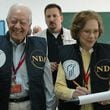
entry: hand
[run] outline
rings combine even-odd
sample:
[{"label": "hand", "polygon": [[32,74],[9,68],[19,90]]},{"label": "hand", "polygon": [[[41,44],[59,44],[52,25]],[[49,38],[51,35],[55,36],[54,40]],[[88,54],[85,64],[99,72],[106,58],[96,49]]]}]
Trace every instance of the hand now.
[{"label": "hand", "polygon": [[104,100],[106,101],[102,101],[98,102],[99,104],[104,105],[110,104],[110,100]]},{"label": "hand", "polygon": [[74,92],[73,93],[73,98],[75,98],[79,96],[84,95],[90,94],[90,92],[87,88],[78,86]]},{"label": "hand", "polygon": [[52,73],[53,72],[58,69],[58,65],[57,62],[50,62],[51,68]]}]

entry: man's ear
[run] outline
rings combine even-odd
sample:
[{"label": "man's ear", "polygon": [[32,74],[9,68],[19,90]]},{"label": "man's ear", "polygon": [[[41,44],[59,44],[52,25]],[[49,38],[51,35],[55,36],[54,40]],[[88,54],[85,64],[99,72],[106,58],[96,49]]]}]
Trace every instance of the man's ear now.
[{"label": "man's ear", "polygon": [[6,17],[6,21],[8,28],[9,26],[9,22],[7,18]]}]

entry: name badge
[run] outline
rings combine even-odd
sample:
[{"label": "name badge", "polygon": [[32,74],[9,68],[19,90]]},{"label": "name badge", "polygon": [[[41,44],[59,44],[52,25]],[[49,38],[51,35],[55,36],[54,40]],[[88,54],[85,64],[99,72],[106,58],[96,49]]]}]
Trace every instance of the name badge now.
[{"label": "name badge", "polygon": [[22,90],[22,88],[20,84],[16,84],[12,85],[11,89],[11,93],[20,93]]}]

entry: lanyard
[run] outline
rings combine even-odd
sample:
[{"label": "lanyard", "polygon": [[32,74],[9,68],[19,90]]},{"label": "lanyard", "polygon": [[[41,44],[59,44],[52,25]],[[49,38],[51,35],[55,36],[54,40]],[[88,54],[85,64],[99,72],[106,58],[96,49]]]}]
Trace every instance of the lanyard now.
[{"label": "lanyard", "polygon": [[84,84],[86,88],[88,88],[88,84],[90,76],[90,64],[88,68],[86,73],[85,68],[84,71]]},{"label": "lanyard", "polygon": [[26,57],[26,55],[24,51],[23,53],[18,64],[16,68],[15,67],[13,63],[12,70],[12,75],[13,73],[12,77],[13,75],[12,80],[15,82],[17,72],[22,65]]}]

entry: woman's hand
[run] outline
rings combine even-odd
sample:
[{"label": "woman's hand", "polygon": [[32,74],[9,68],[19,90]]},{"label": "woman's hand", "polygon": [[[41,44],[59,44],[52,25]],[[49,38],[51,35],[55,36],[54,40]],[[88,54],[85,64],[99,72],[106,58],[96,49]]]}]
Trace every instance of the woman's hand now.
[{"label": "woman's hand", "polygon": [[98,102],[99,104],[104,105],[110,104],[110,100],[104,100],[106,101],[102,101]]},{"label": "woman's hand", "polygon": [[84,95],[90,94],[90,92],[87,88],[78,86],[74,92],[73,93],[73,98],[75,98],[79,96]]}]

